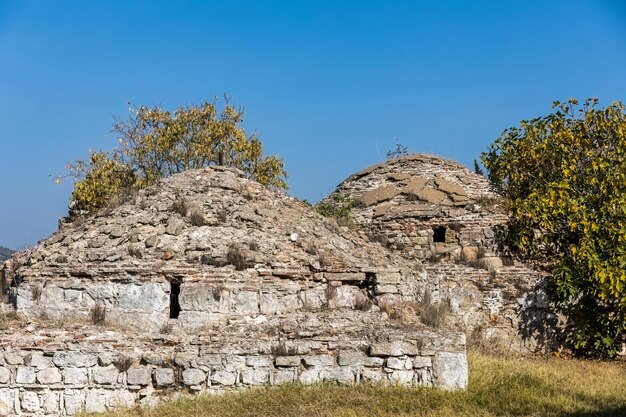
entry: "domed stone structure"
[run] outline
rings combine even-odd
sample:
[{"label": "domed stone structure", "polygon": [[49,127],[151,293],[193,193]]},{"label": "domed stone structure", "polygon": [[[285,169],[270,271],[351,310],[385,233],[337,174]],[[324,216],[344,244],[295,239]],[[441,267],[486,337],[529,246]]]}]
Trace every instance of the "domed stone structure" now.
[{"label": "domed stone structure", "polygon": [[332,381],[343,383],[377,381],[458,389],[468,384],[464,334],[455,331],[431,328],[423,324],[413,309],[409,322],[398,319],[388,304],[418,305],[424,286],[420,263],[402,258],[317,214],[306,204],[281,193],[271,192],[236,169],[216,167],[180,173],[126,198],[127,202],[84,220],[66,224],[50,238],[13,258],[8,293],[24,325],[4,332],[0,348],[6,362],[0,368],[0,410],[6,414],[33,413],[71,415],[81,410],[98,411],[138,403],[151,404],[163,392],[182,387],[194,391],[219,391],[267,383]]},{"label": "domed stone structure", "polygon": [[430,289],[433,299],[450,303],[458,327],[472,334],[503,343],[503,347],[518,350],[533,350],[545,348],[554,335],[551,329],[557,317],[549,311],[543,287],[545,278],[539,271],[514,259],[507,251],[504,236],[509,219],[505,207],[506,202],[491,186],[485,177],[474,173],[458,163],[429,155],[413,154],[374,165],[347,178],[326,201],[332,204],[350,204],[352,217],[364,236],[381,244],[392,252],[410,260],[424,261],[422,280]]}]

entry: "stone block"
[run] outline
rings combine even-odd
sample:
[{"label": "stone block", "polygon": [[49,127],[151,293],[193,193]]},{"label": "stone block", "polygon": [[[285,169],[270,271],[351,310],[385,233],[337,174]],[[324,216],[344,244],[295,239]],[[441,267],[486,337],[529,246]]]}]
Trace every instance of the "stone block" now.
[{"label": "stone block", "polygon": [[389,381],[395,384],[406,385],[412,385],[414,376],[415,375],[414,371],[410,370],[394,370],[389,376]]},{"label": "stone block", "polygon": [[40,398],[41,407],[45,413],[59,415],[59,393],[52,391],[45,391]]},{"label": "stone block", "polygon": [[128,385],[140,385],[142,386],[149,385],[151,381],[151,377],[149,368],[144,366],[140,366],[136,367],[132,367],[127,370],[127,381]]},{"label": "stone block", "polygon": [[341,353],[338,357],[338,362],[340,366],[354,366],[377,367],[382,367],[384,363],[384,358],[366,356],[362,354],[354,353]]},{"label": "stone block", "polygon": [[73,415],[77,414],[82,411],[84,407],[85,399],[82,391],[76,390],[66,390],[63,394],[63,401],[65,413],[68,415]]},{"label": "stone block", "polygon": [[351,368],[347,366],[343,367],[335,367],[325,370],[321,371],[321,379],[327,381],[331,381],[336,382],[342,384],[353,384],[355,381],[355,375]]},{"label": "stone block", "polygon": [[157,386],[157,387],[161,387],[168,386],[174,384],[175,380],[174,370],[170,368],[158,368],[154,370],[154,380]]},{"label": "stone block", "polygon": [[10,383],[11,377],[11,372],[9,368],[4,367],[0,367],[0,384],[6,384]]},{"label": "stone block", "polygon": [[377,284],[397,284],[401,282],[402,277],[400,273],[398,272],[378,272],[375,276],[375,280]]},{"label": "stone block", "polygon": [[362,282],[366,280],[366,273],[356,272],[334,273],[326,272],[325,271],[324,276],[328,281],[339,281]]},{"label": "stone block", "polygon": [[7,364],[12,365],[23,365],[24,363],[24,357],[16,353],[12,352],[7,352],[4,354],[4,358]]},{"label": "stone block", "polygon": [[468,371],[467,358],[465,353],[437,352],[434,356],[432,366],[434,383],[435,387],[449,390],[466,389],[468,380]]},{"label": "stone block", "polygon": [[413,367],[413,363],[411,359],[407,358],[390,357],[388,358],[387,358],[385,366],[388,368],[396,370],[408,369],[412,369]]},{"label": "stone block", "polygon": [[314,355],[316,356],[310,355],[312,356],[305,356],[302,358],[304,362],[307,366],[316,367],[331,367],[336,365],[336,357],[329,355]]},{"label": "stone block", "polygon": [[419,356],[418,356],[414,358],[413,363],[413,367],[417,369],[418,368],[428,368],[432,367],[432,361],[431,357]]},{"label": "stone block", "polygon": [[44,356],[40,353],[34,353],[24,356],[24,363],[28,366],[34,367],[38,369],[42,369],[49,368],[54,366],[51,359]]},{"label": "stone block", "polygon": [[222,365],[222,360],[221,355],[217,354],[210,354],[208,355],[202,355],[196,359],[196,362],[198,366],[204,366],[214,368],[212,367],[217,367]]},{"label": "stone block", "polygon": [[376,294],[392,294],[399,293],[399,291],[397,285],[393,284],[389,285],[377,285],[375,286],[375,290]]},{"label": "stone block", "polygon": [[400,190],[393,186],[384,186],[375,189],[364,192],[358,199],[361,204],[366,207],[391,199],[400,193]]},{"label": "stone block", "polygon": [[318,368],[312,368],[304,371],[300,374],[299,378],[299,382],[306,385],[313,384],[317,383],[321,381],[320,374],[320,372]]},{"label": "stone block", "polygon": [[15,412],[15,397],[18,390],[10,388],[0,388],[0,415],[4,416],[13,415]]},{"label": "stone block", "polygon": [[276,366],[281,367],[296,367],[300,365],[301,361],[301,357],[299,356],[279,356],[275,358],[275,362]]},{"label": "stone block", "polygon": [[107,395],[106,391],[97,389],[91,389],[87,391],[85,398],[85,411],[88,413],[102,413],[106,411],[107,399]]},{"label": "stone block", "polygon": [[91,367],[97,365],[97,356],[92,354],[88,354],[75,352],[56,352],[53,357],[53,361],[56,366],[61,368],[74,367],[78,368],[85,367]]},{"label": "stone block", "polygon": [[83,385],[87,384],[88,380],[88,373],[87,369],[81,368],[65,368],[62,372],[63,376],[63,380],[66,385]]},{"label": "stone block", "polygon": [[277,385],[287,383],[293,383],[295,380],[295,374],[294,370],[288,369],[279,369],[274,372],[273,377],[273,383]]},{"label": "stone block", "polygon": [[186,353],[182,352],[184,353],[177,353],[174,360],[175,364],[182,367],[187,368],[191,367],[193,362],[197,360],[197,355],[192,353]]},{"label": "stone block", "polygon": [[257,385],[267,383],[269,379],[269,374],[268,370],[258,369],[246,369],[242,371],[242,383],[249,385]]},{"label": "stone block", "polygon": [[21,384],[34,384],[36,381],[36,372],[35,368],[29,367],[21,366],[17,368],[16,379],[16,383]]},{"label": "stone block", "polygon": [[383,381],[386,376],[386,374],[382,371],[378,369],[363,369],[361,372],[361,380],[365,382],[373,382],[377,383]]},{"label": "stone block", "polygon": [[376,356],[402,356],[404,355],[415,356],[419,354],[417,346],[409,342],[405,341],[393,341],[391,342],[384,342],[372,343],[370,349],[371,355]]},{"label": "stone block", "polygon": [[210,379],[213,384],[226,386],[230,386],[235,385],[236,381],[236,376],[234,373],[225,371],[217,371],[212,374]]},{"label": "stone block", "polygon": [[183,371],[182,375],[183,383],[188,386],[195,386],[200,385],[205,382],[206,376],[204,372],[198,369],[193,368]]},{"label": "stone block", "polygon": [[429,368],[423,368],[416,370],[414,383],[418,386],[422,386],[431,387],[432,385],[432,376],[431,372]]},{"label": "stone block", "polygon": [[119,373],[118,369],[114,365],[110,365],[106,367],[97,367],[92,369],[92,374],[94,383],[104,385],[112,385],[116,383],[118,379]]},{"label": "stone block", "polygon": [[249,356],[247,357],[246,358],[246,366],[250,366],[255,368],[270,367],[272,366],[272,362],[270,358],[266,357],[258,356]]},{"label": "stone block", "polygon": [[[108,406],[118,408],[130,408],[135,405],[136,395],[125,389],[113,391],[108,400]],[[144,398],[149,398],[148,396]]]},{"label": "stone block", "polygon": [[32,412],[30,413],[36,412],[40,410],[40,405],[39,398],[36,392],[26,391],[21,393],[20,404],[21,409],[27,412]]},{"label": "stone block", "polygon": [[56,368],[48,368],[40,370],[37,374],[37,380],[39,383],[44,385],[57,384],[61,382],[62,378],[61,372]]}]

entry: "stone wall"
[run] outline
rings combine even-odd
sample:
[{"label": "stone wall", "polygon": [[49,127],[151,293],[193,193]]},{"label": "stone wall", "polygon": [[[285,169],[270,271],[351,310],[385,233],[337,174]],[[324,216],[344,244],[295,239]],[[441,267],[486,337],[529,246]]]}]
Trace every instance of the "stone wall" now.
[{"label": "stone wall", "polygon": [[[55,319],[67,316],[88,319],[96,305],[106,309],[106,317],[109,322],[127,324],[143,331],[157,332],[166,325],[192,330],[209,325],[224,323],[231,317],[246,315],[260,317],[286,314],[301,311],[318,311],[322,309],[364,309],[376,304],[379,297],[391,293],[402,299],[415,300],[418,295],[418,278],[414,272],[389,269],[364,272],[314,272],[297,268],[258,268],[240,272],[230,268],[199,270],[192,267],[155,270],[141,270],[125,268],[123,264],[108,266],[83,264],[79,266],[68,266],[40,271],[29,269],[23,283],[15,288],[14,295],[17,312],[26,317],[44,316]],[[172,284],[177,286],[178,295],[173,299]],[[172,317],[172,303],[177,305],[177,313]]]},{"label": "stone wall", "polygon": [[81,411],[96,412],[137,405],[151,406],[174,392],[198,393],[205,392],[216,393],[264,384],[275,385],[292,382],[310,384],[325,381],[347,384],[372,382],[457,389],[466,387],[468,377],[464,336],[457,334],[445,335],[428,331],[379,335],[378,339],[326,334],[297,339],[246,338],[210,336],[199,336],[185,340],[167,334],[140,341],[113,331],[62,331],[58,330],[33,331],[18,335],[3,335],[0,350],[0,416],[73,415]]},{"label": "stone wall", "polygon": [[509,219],[503,199],[495,192],[485,177],[474,173],[458,163],[429,155],[409,155],[373,166],[349,177],[338,186],[335,193],[343,198],[329,198],[327,202],[340,204],[347,198],[354,203],[351,212],[354,221],[363,235],[379,243],[393,253],[410,260],[423,262],[423,269],[418,280],[421,294],[430,292],[434,301],[450,303],[453,318],[448,324],[473,335],[479,335],[490,344],[521,351],[550,349],[556,339],[556,316],[549,308],[544,288],[546,275],[515,259],[507,250],[505,235]]}]

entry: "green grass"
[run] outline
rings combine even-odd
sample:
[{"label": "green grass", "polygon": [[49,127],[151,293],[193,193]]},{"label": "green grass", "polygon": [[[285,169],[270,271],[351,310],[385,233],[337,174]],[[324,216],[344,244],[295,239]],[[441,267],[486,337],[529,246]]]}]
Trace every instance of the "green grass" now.
[{"label": "green grass", "polygon": [[503,416],[564,416],[575,417],[626,416],[626,363],[599,362],[557,358],[544,359],[532,358],[502,359],[471,353],[470,358],[470,382],[468,390],[461,392],[447,392],[424,388],[369,386],[350,387],[325,385],[309,387],[294,385],[253,389],[248,391],[217,396],[206,395],[167,402],[155,409],[135,409],[103,414],[108,417],[137,417],[141,416],[170,417],[292,417],[310,416],[315,417],[391,417],[418,416],[441,417],[464,416],[480,417]]}]

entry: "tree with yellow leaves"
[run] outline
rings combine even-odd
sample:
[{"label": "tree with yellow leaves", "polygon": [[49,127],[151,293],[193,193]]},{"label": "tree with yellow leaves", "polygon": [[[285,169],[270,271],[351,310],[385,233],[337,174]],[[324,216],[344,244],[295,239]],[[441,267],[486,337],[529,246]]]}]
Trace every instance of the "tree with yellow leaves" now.
[{"label": "tree with yellow leaves", "polygon": [[287,189],[286,174],[282,160],[276,156],[264,157],[260,140],[256,134],[248,135],[241,125],[243,121],[243,110],[234,107],[226,99],[223,108],[219,110],[217,101],[203,103],[197,106],[187,106],[176,109],[173,113],[157,106],[153,107],[141,106],[137,109],[130,108],[130,116],[127,120],[116,119],[112,130],[119,136],[119,146],[110,152],[92,152],[87,162],[80,160],[65,167],[76,180],[72,194],[71,211],[93,214],[131,189],[139,189],[153,184],[160,178],[191,169],[201,168],[213,165],[226,165],[241,169],[252,179],[273,189]]},{"label": "tree with yellow leaves", "polygon": [[554,102],[552,114],[520,123],[519,127],[506,130],[481,157],[491,182],[509,199],[512,218],[510,229],[510,243],[519,253],[542,261],[552,274],[551,297],[556,306],[571,319],[567,338],[578,352],[613,356],[626,339],[626,117],[622,103],[614,103],[603,109],[597,108],[598,99],[589,99],[582,106],[573,98],[566,103]]}]

